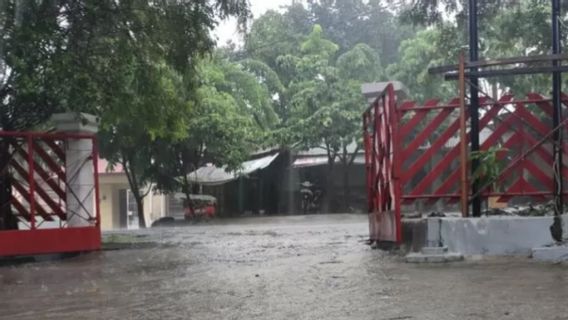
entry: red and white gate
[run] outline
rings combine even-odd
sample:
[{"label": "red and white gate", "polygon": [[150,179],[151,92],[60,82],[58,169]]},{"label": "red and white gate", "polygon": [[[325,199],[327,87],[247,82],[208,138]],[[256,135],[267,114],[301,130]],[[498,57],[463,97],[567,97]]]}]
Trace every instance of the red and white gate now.
[{"label": "red and white gate", "polygon": [[[8,223],[4,220],[4,229],[0,231],[0,256],[9,256],[88,251],[100,249],[101,243],[97,162],[98,157],[95,136],[90,134],[61,134],[8,132],[0,131],[0,144],[8,145],[3,149],[9,152],[9,163],[0,169],[11,188],[10,200],[0,204],[2,208],[0,215],[10,209],[11,216],[1,216],[5,219],[14,219],[12,226],[6,229]],[[73,164],[67,156],[69,145],[77,145],[77,141],[87,141],[88,150],[80,150],[84,156],[72,158]],[[78,183],[77,176],[92,175]]]},{"label": "red and white gate", "polygon": [[[437,100],[430,100],[421,105],[409,101],[397,104],[395,92],[391,83],[364,113],[363,120],[366,158],[370,237],[371,241],[382,241],[401,242],[401,206],[420,201],[431,204],[440,201],[450,205],[459,203],[461,193],[460,174],[462,165],[468,162],[460,160],[460,138],[459,99],[452,99],[448,104],[442,104]],[[561,130],[567,137],[567,120],[561,123],[561,128],[552,128],[552,105],[550,99],[534,93],[520,99],[508,94],[496,101],[486,98],[480,98],[480,151],[496,150],[496,160],[502,167],[493,184],[481,185],[480,196],[485,199],[493,196],[501,202],[506,202],[518,197],[531,197],[535,201],[546,201],[552,198],[554,187],[554,163],[552,153],[552,138],[555,130]],[[568,144],[562,146],[564,159],[568,159]],[[568,97],[563,96],[563,111],[566,115]],[[565,163],[561,163],[564,180],[568,175]],[[467,197],[472,198],[470,190]]]},{"label": "red and white gate", "polygon": [[399,173],[396,164],[399,159],[395,151],[397,144],[397,127],[396,98],[393,85],[389,84],[381,94],[363,114],[363,124],[368,200],[368,207],[370,239],[374,241],[386,241],[399,243],[402,239],[401,234],[401,214],[399,197],[400,191]]}]

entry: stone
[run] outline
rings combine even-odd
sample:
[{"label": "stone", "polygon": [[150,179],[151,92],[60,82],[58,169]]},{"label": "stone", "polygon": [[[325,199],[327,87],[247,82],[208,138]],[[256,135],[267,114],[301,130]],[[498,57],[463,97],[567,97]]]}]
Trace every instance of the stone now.
[{"label": "stone", "polygon": [[421,253],[425,255],[442,255],[448,252],[448,248],[444,246],[445,247],[424,247],[421,249]]},{"label": "stone", "polygon": [[561,246],[539,247],[532,249],[532,258],[538,261],[555,262],[563,262],[568,261],[568,246],[562,245]]},{"label": "stone", "polygon": [[449,253],[447,252],[443,254],[434,254],[412,253],[408,254],[405,258],[407,263],[443,263],[461,261],[464,259],[463,255],[456,253]]}]

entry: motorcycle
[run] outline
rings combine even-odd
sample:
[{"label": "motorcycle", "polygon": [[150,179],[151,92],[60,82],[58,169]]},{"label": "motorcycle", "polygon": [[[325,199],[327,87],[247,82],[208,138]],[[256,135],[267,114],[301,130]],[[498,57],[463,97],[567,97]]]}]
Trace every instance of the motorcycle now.
[{"label": "motorcycle", "polygon": [[315,185],[308,181],[301,183],[300,193],[301,195],[301,209],[303,214],[313,213],[317,213],[319,210],[319,203],[322,195],[322,191],[318,189],[315,189]]}]

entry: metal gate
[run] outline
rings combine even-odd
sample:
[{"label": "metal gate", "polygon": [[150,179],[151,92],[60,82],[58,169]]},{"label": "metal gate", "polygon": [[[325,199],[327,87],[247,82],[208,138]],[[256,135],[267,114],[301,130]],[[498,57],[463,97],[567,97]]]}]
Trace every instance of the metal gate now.
[{"label": "metal gate", "polygon": [[402,240],[401,233],[401,214],[400,201],[396,201],[400,198],[400,184],[398,168],[396,164],[399,156],[395,151],[397,144],[397,127],[396,98],[393,85],[389,84],[382,93],[366,111],[363,116],[363,124],[368,200],[369,228],[371,240],[389,241],[398,243]]},{"label": "metal gate", "polygon": [[[467,182],[459,183],[462,166],[467,166],[473,154],[466,159],[460,159],[460,134],[459,99],[454,99],[445,105],[434,99],[419,105],[411,101],[397,104],[393,86],[389,85],[364,114],[363,119],[366,156],[370,231],[371,241],[401,241],[401,217],[404,206],[419,201],[426,205],[441,202],[448,206],[458,205],[462,186],[467,186]],[[519,99],[507,93],[497,101],[487,98],[480,98],[480,153],[474,156],[492,155],[494,163],[487,159],[481,164],[499,166],[497,176],[481,184],[480,195],[484,200],[494,196],[499,203],[529,197],[534,201],[545,201],[551,198],[554,188],[554,165],[562,165],[563,179],[567,177],[566,163],[556,164],[553,159],[552,136],[556,129],[566,134],[566,120],[557,128],[552,127],[552,104],[550,99],[537,94],[531,94]],[[567,96],[563,96],[563,112],[566,113]],[[481,179],[468,173],[467,180]],[[562,149],[566,159],[567,145],[563,144]],[[469,199],[473,197],[468,187],[467,194]]]},{"label": "metal gate", "polygon": [[[100,225],[96,142],[94,135],[69,134],[25,133],[0,131],[0,144],[3,148],[5,165],[1,168],[1,186],[8,189],[7,196],[0,197],[2,228],[0,232],[0,256],[7,256],[84,251],[100,249]],[[68,158],[69,154],[74,154],[73,160]],[[76,149],[82,145],[85,149]],[[68,148],[74,148],[71,153]]]}]

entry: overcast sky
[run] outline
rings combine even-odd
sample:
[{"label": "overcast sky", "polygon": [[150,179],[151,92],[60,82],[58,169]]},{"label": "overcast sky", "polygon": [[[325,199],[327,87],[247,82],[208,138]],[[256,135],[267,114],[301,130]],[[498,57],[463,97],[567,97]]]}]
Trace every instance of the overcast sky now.
[{"label": "overcast sky", "polygon": [[[240,43],[242,40],[237,32],[236,27],[236,23],[235,19],[231,19],[221,23],[217,28],[214,33],[218,40],[218,45],[221,46],[225,44],[227,40],[233,39],[233,42]],[[293,0],[250,0],[252,14],[255,19],[270,9],[278,10],[282,6],[290,5]]]}]

